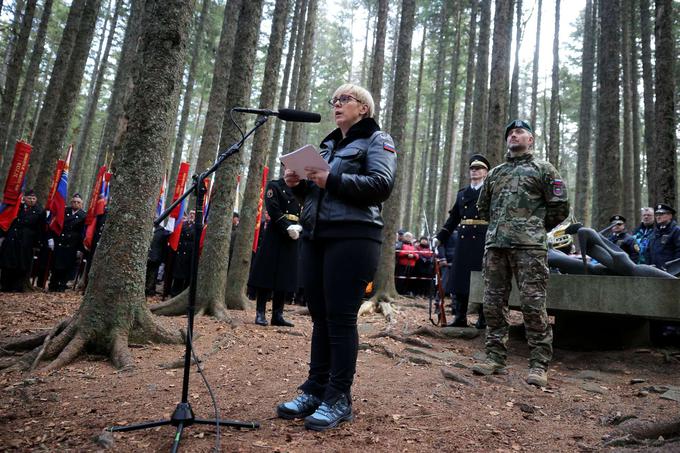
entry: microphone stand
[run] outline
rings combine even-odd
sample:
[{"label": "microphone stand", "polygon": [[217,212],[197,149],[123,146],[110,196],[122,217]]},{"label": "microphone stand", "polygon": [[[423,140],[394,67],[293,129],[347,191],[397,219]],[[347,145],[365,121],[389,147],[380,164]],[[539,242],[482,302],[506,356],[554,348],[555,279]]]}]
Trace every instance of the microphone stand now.
[{"label": "microphone stand", "polygon": [[193,185],[164,211],[153,223],[157,226],[169,216],[173,209],[192,193],[196,194],[195,220],[194,227],[194,246],[192,254],[190,281],[187,312],[187,327],[181,400],[177,405],[170,419],[158,420],[123,426],[112,426],[107,429],[111,432],[120,432],[147,429],[160,426],[171,425],[176,427],[171,452],[177,453],[183,429],[193,424],[214,425],[221,426],[230,426],[240,428],[259,428],[259,423],[219,419],[203,419],[195,418],[188,397],[189,380],[191,364],[193,328],[195,309],[200,240],[203,227],[203,202],[206,190],[203,180],[213,174],[228,157],[238,152],[247,138],[251,135],[269,119],[266,115],[260,115],[257,119],[253,128],[226,151],[219,155],[212,166],[199,175],[193,175]]}]

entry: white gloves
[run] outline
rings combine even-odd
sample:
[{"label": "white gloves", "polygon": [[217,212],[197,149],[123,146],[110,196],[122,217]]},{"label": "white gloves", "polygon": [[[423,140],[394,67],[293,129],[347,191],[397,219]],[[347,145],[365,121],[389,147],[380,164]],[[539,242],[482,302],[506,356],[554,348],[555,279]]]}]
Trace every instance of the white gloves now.
[{"label": "white gloves", "polygon": [[47,243],[48,247],[50,250],[54,250],[54,239],[48,239]]},{"label": "white gloves", "polygon": [[435,248],[435,249],[439,246],[440,242],[436,237],[434,238],[433,239],[433,248]]},{"label": "white gloves", "polygon": [[297,224],[293,224],[295,225],[290,225],[287,229],[287,231],[291,239],[296,240],[298,239],[302,230],[301,226]]}]

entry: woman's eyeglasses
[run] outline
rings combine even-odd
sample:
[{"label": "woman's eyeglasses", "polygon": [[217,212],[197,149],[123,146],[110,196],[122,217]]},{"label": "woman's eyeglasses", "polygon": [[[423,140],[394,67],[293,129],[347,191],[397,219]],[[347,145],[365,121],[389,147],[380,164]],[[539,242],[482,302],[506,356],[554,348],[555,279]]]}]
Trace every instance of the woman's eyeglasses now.
[{"label": "woman's eyeglasses", "polygon": [[359,102],[361,102],[359,100],[354,97],[350,95],[339,95],[341,96],[331,98],[328,102],[330,106],[334,107],[338,102],[342,106],[343,106],[353,100]]}]

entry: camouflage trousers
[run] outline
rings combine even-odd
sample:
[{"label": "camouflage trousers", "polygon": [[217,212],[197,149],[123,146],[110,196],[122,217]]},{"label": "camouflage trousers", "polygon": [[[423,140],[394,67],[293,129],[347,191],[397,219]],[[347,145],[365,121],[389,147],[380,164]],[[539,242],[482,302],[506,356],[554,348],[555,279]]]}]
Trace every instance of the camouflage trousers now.
[{"label": "camouflage trousers", "polygon": [[552,357],[552,343],[553,337],[546,310],[546,288],[549,270],[547,266],[547,255],[545,250],[527,249],[489,248],[485,251],[483,264],[484,290],[483,308],[487,323],[486,340],[486,353],[489,358],[505,365],[507,354],[507,345],[509,328],[508,317],[509,313],[508,302],[512,286],[512,278],[514,275],[519,291],[521,310],[523,314],[527,342],[531,349],[530,366],[546,369]]}]

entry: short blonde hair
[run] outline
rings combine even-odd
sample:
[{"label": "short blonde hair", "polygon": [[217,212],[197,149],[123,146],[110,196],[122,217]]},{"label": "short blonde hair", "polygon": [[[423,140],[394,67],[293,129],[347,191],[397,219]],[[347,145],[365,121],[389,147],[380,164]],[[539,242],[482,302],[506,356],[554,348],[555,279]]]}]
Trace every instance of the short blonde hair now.
[{"label": "short blonde hair", "polygon": [[370,92],[366,89],[358,85],[352,84],[344,84],[336,89],[332,97],[334,98],[341,94],[349,94],[355,98],[360,102],[368,107],[368,111],[365,117],[373,118],[375,111],[375,106],[374,101]]}]

